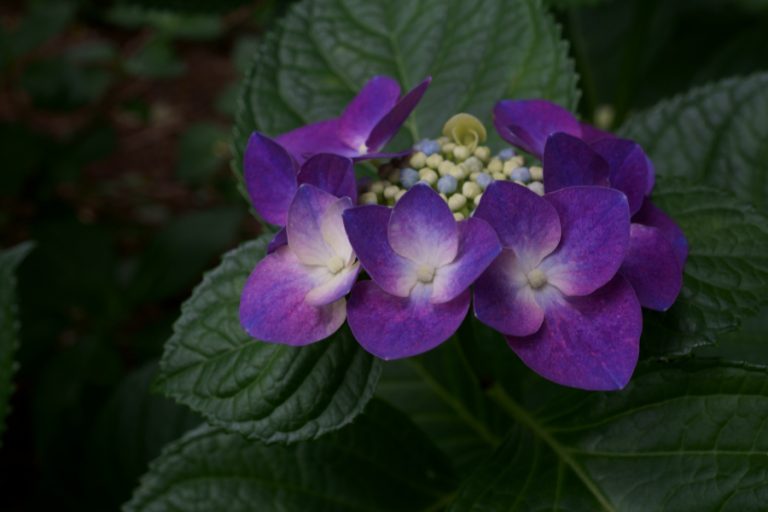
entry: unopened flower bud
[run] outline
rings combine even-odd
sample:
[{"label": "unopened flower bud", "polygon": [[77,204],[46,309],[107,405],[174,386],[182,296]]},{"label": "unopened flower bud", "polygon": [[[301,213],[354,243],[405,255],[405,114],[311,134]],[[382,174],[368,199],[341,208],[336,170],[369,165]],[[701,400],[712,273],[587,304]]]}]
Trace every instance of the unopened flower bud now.
[{"label": "unopened flower bud", "polygon": [[409,161],[410,166],[415,169],[421,169],[426,165],[427,155],[420,151],[415,153],[411,157]]},{"label": "unopened flower bud", "polygon": [[462,194],[469,199],[473,198],[480,194],[482,191],[481,187],[477,183],[470,181],[466,181],[462,186]]},{"label": "unopened flower bud", "polygon": [[443,128],[443,134],[450,137],[456,144],[467,146],[470,152],[473,152],[478,145],[486,140],[487,136],[486,130],[482,123],[476,117],[466,113],[461,113],[453,116],[446,122]]},{"label": "unopened flower bud", "polygon": [[457,212],[455,213],[453,213],[454,219],[457,221],[461,221],[465,219],[465,217],[463,213]]},{"label": "unopened flower bud", "polygon": [[488,162],[487,167],[488,171],[492,173],[498,172],[502,172],[503,168],[503,164],[501,160],[499,158],[495,157]]},{"label": "unopened flower bud", "polygon": [[531,174],[531,179],[535,181],[543,181],[543,171],[542,167],[538,166],[532,166],[529,168],[530,176]]},{"label": "unopened flower bud", "polygon": [[436,153],[437,154],[430,155],[426,160],[426,166],[433,169],[437,169],[442,161],[443,161],[443,157],[441,155]]},{"label": "unopened flower bud", "polygon": [[493,179],[489,174],[485,173],[480,173],[477,178],[476,182],[480,187],[484,191],[490,184],[493,180]]},{"label": "unopened flower bud", "polygon": [[452,155],[454,148],[455,150],[456,144],[451,142],[448,142],[442,146],[442,152],[447,155]]},{"label": "unopened flower bud", "polygon": [[453,211],[457,211],[462,209],[466,204],[467,198],[461,194],[454,194],[449,197],[448,202],[449,208]]},{"label": "unopened flower bud", "polygon": [[461,162],[467,159],[470,155],[470,150],[467,146],[461,145],[457,145],[453,150],[453,156],[457,161]]},{"label": "unopened flower bud", "polygon": [[439,164],[438,169],[438,173],[442,176],[449,174],[451,170],[456,166],[453,162],[446,160],[445,160]]},{"label": "unopened flower bud", "polygon": [[447,194],[451,194],[455,192],[457,188],[457,180],[453,176],[447,175],[449,176],[443,176],[438,180],[437,185],[437,190],[442,193]]},{"label": "unopened flower bud", "polygon": [[391,185],[389,186],[388,186],[384,189],[383,194],[384,198],[390,200],[394,200],[395,196],[400,189],[396,186],[395,185]]},{"label": "unopened flower bud", "polygon": [[474,197],[473,201],[474,201],[476,208],[479,204],[483,194],[482,193]]},{"label": "unopened flower bud", "polygon": [[438,177],[437,173],[433,170],[429,168],[424,168],[419,171],[420,180],[425,182],[429,184],[430,186],[434,185],[437,181]]},{"label": "unopened flower bud", "polygon": [[544,192],[544,187],[543,183],[536,181],[529,183],[527,186],[530,190],[534,192],[540,196],[543,196],[545,191]]},{"label": "unopened flower bud", "polygon": [[359,203],[364,205],[373,204],[377,204],[378,202],[377,194],[372,192],[365,192],[359,196]]},{"label": "unopened flower bud", "polygon": [[474,156],[483,162],[487,162],[490,158],[491,152],[490,148],[486,146],[478,146],[474,152]]},{"label": "unopened flower bud", "polygon": [[513,170],[517,168],[516,161],[515,163],[514,159],[510,159],[510,160],[505,161],[503,165],[503,171],[502,171],[505,176],[510,176]]},{"label": "unopened flower bud", "polygon": [[506,177],[503,172],[499,172],[497,173],[493,173],[492,176],[495,180],[504,180]]},{"label": "unopened flower bud", "polygon": [[384,189],[387,184],[383,181],[377,181],[373,183],[372,183],[370,187],[369,188],[370,192],[372,192],[375,194],[379,194],[383,193]]},{"label": "unopened flower bud", "polygon": [[467,168],[469,172],[481,172],[483,169],[483,164],[476,156],[470,156],[464,163],[465,167]]},{"label": "unopened flower bud", "polygon": [[409,189],[419,181],[420,177],[419,172],[412,168],[408,167],[401,170],[400,175],[400,181],[402,185],[405,189]]},{"label": "unopened flower bud", "polygon": [[467,175],[467,171],[465,167],[462,165],[457,165],[450,171],[450,175],[454,177],[455,179],[460,180],[464,179]]},{"label": "unopened flower bud", "polygon": [[394,198],[395,202],[399,201],[402,196],[405,195],[406,191],[406,190],[401,189],[396,193]]},{"label": "unopened flower bud", "polygon": [[425,155],[429,156],[440,151],[441,147],[438,141],[428,139],[424,139],[415,145],[414,148],[426,154]]},{"label": "unopened flower bud", "polygon": [[527,182],[531,181],[531,175],[529,169],[525,167],[519,167],[511,171],[510,177],[512,180],[519,181],[527,183]]},{"label": "unopened flower bud", "polygon": [[514,157],[515,153],[514,149],[510,148],[506,148],[504,149],[498,153],[498,157],[502,160],[506,161]]}]

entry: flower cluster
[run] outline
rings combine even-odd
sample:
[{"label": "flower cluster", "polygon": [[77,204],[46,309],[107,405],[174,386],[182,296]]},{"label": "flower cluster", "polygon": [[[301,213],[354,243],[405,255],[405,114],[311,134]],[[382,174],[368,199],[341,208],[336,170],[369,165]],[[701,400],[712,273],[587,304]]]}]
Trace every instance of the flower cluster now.
[{"label": "flower cluster", "polygon": [[[580,123],[563,108],[542,100],[501,101],[494,109],[494,124],[499,135],[526,156],[508,147],[494,155],[486,143],[486,128],[472,115],[459,114],[447,120],[441,138],[423,140],[405,152],[381,153],[430,85],[428,79],[403,96],[395,80],[378,76],[367,83],[339,117],[304,126],[273,139],[257,132],[252,135],[245,154],[245,180],[255,210],[267,221],[281,228],[270,245],[269,254],[257,264],[243,290],[240,311],[241,325],[258,340],[302,346],[326,338],[347,321],[355,338],[369,352],[384,359],[406,358],[430,350],[453,335],[472,306],[477,319],[504,335],[511,349],[534,371],[560,384],[594,390],[621,389],[629,380],[637,362],[642,324],[641,306],[661,311],[670,307],[680,292],[687,240],[674,222],[650,202],[655,170],[640,145]],[[377,180],[355,180],[354,162],[369,159],[383,159]]]}]

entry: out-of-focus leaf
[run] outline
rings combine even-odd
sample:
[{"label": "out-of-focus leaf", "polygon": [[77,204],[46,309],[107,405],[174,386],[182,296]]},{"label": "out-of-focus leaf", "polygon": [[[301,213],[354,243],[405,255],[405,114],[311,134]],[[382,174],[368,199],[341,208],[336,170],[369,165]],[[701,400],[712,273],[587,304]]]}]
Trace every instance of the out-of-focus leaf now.
[{"label": "out-of-focus leaf", "polygon": [[266,445],[208,427],[198,429],[165,449],[160,457],[154,461],[131,500],[124,508],[125,512],[176,510],[225,510],[229,512],[266,510],[328,512],[351,511],[439,511],[451,498],[454,482],[447,462],[424,435],[400,413],[383,403],[373,401],[362,416],[345,429],[316,441],[289,445]]},{"label": "out-of-focus leaf", "polygon": [[0,251],[0,447],[2,443],[2,435],[5,429],[5,418],[8,413],[10,396],[14,388],[12,380],[17,367],[15,356],[18,344],[18,336],[19,324],[17,310],[16,287],[16,268],[32,248],[32,243],[24,243],[8,250]]},{"label": "out-of-focus leaf", "polygon": [[171,10],[147,8],[134,3],[126,5],[119,3],[107,12],[107,20],[116,25],[127,28],[141,28],[145,27],[152,28],[165,38],[172,39],[205,40],[213,39],[219,36],[222,30],[221,20],[217,17],[206,14],[196,14],[180,12]]},{"label": "out-of-focus leaf", "polygon": [[228,157],[229,145],[229,135],[227,131],[212,123],[198,123],[189,126],[181,136],[178,149],[177,176],[184,182],[195,185],[200,185],[210,180],[216,171],[220,169]]},{"label": "out-of-focus leaf", "polygon": [[170,41],[161,37],[154,37],[124,62],[124,67],[126,72],[137,77],[150,78],[169,78],[177,76],[185,71],[185,64],[179,59],[174,50]]}]

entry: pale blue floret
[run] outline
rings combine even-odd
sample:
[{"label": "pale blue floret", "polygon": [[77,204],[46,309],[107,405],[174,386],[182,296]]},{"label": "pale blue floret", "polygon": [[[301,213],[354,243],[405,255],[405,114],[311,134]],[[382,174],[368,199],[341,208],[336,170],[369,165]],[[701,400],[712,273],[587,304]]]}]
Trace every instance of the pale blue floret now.
[{"label": "pale blue floret", "polygon": [[476,178],[476,182],[484,191],[488,186],[493,180],[493,179],[489,174],[485,173],[480,173]]},{"label": "pale blue floret", "polygon": [[510,177],[513,180],[521,181],[526,183],[531,180],[531,173],[527,167],[519,167],[512,170]]},{"label": "pale blue floret", "polygon": [[404,188],[409,189],[414,185],[420,180],[419,172],[412,168],[408,167],[401,170],[400,175],[400,182]]},{"label": "pale blue floret", "polygon": [[424,139],[415,145],[414,147],[417,151],[421,151],[427,156],[440,152],[441,148],[440,144],[436,140]]},{"label": "pale blue floret", "polygon": [[437,183],[437,188],[439,192],[446,194],[451,194],[457,190],[457,182],[456,178],[450,175],[447,175],[440,178]]},{"label": "pale blue floret", "polygon": [[502,160],[505,161],[510,159],[514,157],[515,155],[515,151],[511,148],[506,148],[504,149],[498,153],[498,157]]}]

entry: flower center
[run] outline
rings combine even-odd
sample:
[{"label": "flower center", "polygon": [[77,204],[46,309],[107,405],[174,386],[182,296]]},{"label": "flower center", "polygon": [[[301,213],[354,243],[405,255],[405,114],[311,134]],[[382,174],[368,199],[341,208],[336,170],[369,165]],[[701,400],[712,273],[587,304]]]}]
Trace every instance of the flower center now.
[{"label": "flower center", "polygon": [[529,272],[526,277],[530,286],[534,289],[538,289],[544,286],[547,282],[547,277],[545,273],[541,270],[537,268]]},{"label": "flower center", "polygon": [[345,267],[344,260],[338,256],[334,256],[328,260],[327,265],[328,270],[333,274],[337,274]]},{"label": "flower center", "polygon": [[433,281],[435,274],[435,268],[429,265],[420,265],[417,269],[417,278],[419,282],[424,283],[430,283]]},{"label": "flower center", "polygon": [[[481,145],[488,135],[480,120],[471,115],[462,113],[451,117],[443,127],[443,136],[436,139],[425,139],[414,145],[412,154],[404,158],[386,162],[379,167],[379,179],[370,183],[359,197],[360,204],[376,204],[393,205],[416,183],[426,183],[438,192],[448,204],[457,220],[468,218],[479,203],[484,191],[492,181],[499,180],[511,181],[525,187],[540,195],[544,193],[543,170],[509,148],[494,154],[488,146]],[[368,150],[363,143],[358,149],[363,154]]]}]

